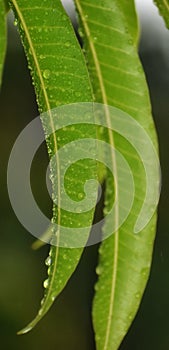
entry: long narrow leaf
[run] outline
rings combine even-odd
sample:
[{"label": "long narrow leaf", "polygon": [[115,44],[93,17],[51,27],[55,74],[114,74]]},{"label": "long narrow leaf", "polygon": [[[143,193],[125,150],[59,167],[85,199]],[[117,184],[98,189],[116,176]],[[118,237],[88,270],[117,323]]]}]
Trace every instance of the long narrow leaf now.
[{"label": "long narrow leaf", "polygon": [[[154,216],[146,227],[136,235],[134,231],[134,226],[144,200],[146,191],[145,176],[142,161],[132,146],[116,132],[110,130],[112,126],[109,111],[106,107],[106,114],[108,131],[104,133],[104,137],[111,146],[116,148],[125,158],[132,171],[135,187],[134,203],[127,219],[119,229],[119,207],[116,206],[115,225],[113,221],[114,217],[107,219],[104,226],[104,235],[112,229],[112,235],[102,242],[100,249],[100,260],[97,268],[98,278],[93,308],[93,319],[97,346],[97,350],[117,350],[131,323],[137,311],[148,279],[151,263],[153,244],[155,235],[156,217]],[[156,148],[157,144],[154,125],[152,119],[147,85],[137,52],[138,38],[138,28],[134,5],[134,1],[100,0],[87,1],[75,0],[81,24],[80,33],[84,42],[84,47],[88,63],[88,67],[93,83],[93,87],[96,100],[105,104],[114,106],[131,115],[134,120],[138,121],[147,132]],[[105,217],[113,204],[115,194],[118,195],[119,189],[111,174],[107,171],[106,186]],[[116,153],[112,152],[112,163],[115,178],[118,178]],[[152,176],[150,187],[151,191],[157,191],[158,181]],[[122,189],[127,196],[128,185],[126,181]],[[147,149],[143,142],[142,150],[146,155]],[[139,139],[142,135],[138,133],[134,136]],[[148,165],[153,167],[153,158]],[[130,126],[126,124],[130,134]],[[114,234],[114,227],[117,228]]]},{"label": "long narrow leaf", "polygon": [[[64,105],[76,102],[82,102],[92,101],[92,93],[85,61],[71,23],[64,10],[59,0],[52,1],[32,0],[12,0],[11,5],[14,12],[28,61],[35,87],[37,102],[41,113],[48,111],[46,115],[41,115],[43,127],[45,131],[50,130],[52,136],[47,138],[48,150],[49,154],[52,159],[51,177],[53,186],[53,198],[61,198],[60,187],[60,158],[54,154],[64,145],[79,138],[91,137],[95,136],[94,128],[90,128],[90,132],[85,126],[75,126],[55,132],[56,121],[51,110],[57,106]],[[51,246],[49,257],[46,263],[48,267],[48,279],[44,282],[45,294],[39,312],[35,319],[24,329],[19,333],[24,333],[30,330],[46,313],[56,297],[62,290],[76,267],[82,252],[83,248],[77,248],[73,249],[69,248],[60,247],[61,232],[54,232],[56,245]],[[83,191],[83,187],[86,179],[95,177],[95,167],[94,163],[87,159],[80,163],[79,167],[75,166],[69,173],[67,180],[67,188],[69,196],[79,203],[79,196]],[[79,222],[90,227],[93,218],[94,208],[83,214],[72,213],[61,209],[60,205],[54,205],[53,214],[53,221],[59,225],[67,227],[71,226],[76,228],[79,227]]]}]

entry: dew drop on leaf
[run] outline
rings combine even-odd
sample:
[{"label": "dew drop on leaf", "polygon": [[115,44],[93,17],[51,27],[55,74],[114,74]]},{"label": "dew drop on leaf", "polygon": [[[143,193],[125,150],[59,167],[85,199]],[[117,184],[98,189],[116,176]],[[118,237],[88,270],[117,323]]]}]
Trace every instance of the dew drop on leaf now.
[{"label": "dew drop on leaf", "polygon": [[16,18],[14,21],[14,25],[17,26],[18,24],[18,20]]},{"label": "dew drop on leaf", "polygon": [[81,38],[85,37],[84,36],[84,34],[82,30],[80,28],[79,31],[78,31]]},{"label": "dew drop on leaf", "polygon": [[41,303],[41,307],[44,303],[45,299],[44,298],[42,299],[40,305]]},{"label": "dew drop on leaf", "polygon": [[44,59],[45,57],[42,53],[39,57],[40,59]]},{"label": "dew drop on leaf", "polygon": [[68,42],[65,42],[65,45],[68,49],[71,45],[70,41],[66,41]]},{"label": "dew drop on leaf", "polygon": [[42,309],[40,309],[38,313],[40,315],[42,315]]},{"label": "dew drop on leaf", "polygon": [[136,299],[139,299],[140,297],[140,293],[139,292],[135,294]]},{"label": "dew drop on leaf", "polygon": [[83,199],[84,196],[83,193],[79,193],[78,195],[78,199]]},{"label": "dew drop on leaf", "polygon": [[96,270],[97,275],[100,275],[102,271],[101,267],[99,265],[98,267],[97,265]]},{"label": "dew drop on leaf", "polygon": [[30,47],[28,51],[30,55],[32,55],[32,51]]},{"label": "dew drop on leaf", "polygon": [[49,79],[51,73],[49,69],[45,69],[43,73],[43,77],[46,79]]},{"label": "dew drop on leaf", "polygon": [[43,284],[44,288],[47,288],[49,283],[48,279],[46,279]]},{"label": "dew drop on leaf", "polygon": [[46,266],[50,266],[52,262],[52,260],[50,256],[49,255],[45,261],[45,264]]}]

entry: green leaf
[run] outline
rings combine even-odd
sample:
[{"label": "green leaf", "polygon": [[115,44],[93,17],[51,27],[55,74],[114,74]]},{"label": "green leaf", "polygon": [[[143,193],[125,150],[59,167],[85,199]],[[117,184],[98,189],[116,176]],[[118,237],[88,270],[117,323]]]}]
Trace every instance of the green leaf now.
[{"label": "green leaf", "polygon": [[[58,203],[61,202],[62,196],[60,188],[60,161],[59,156],[54,154],[64,145],[80,138],[95,137],[95,127],[89,128],[82,124],[67,127],[55,132],[57,122],[61,119],[55,115],[51,110],[55,107],[81,101],[86,102],[93,100],[92,92],[88,74],[84,58],[70,21],[65,12],[59,0],[52,1],[38,0],[12,0],[11,5],[16,18],[15,22],[18,23],[19,30],[28,61],[35,88],[37,100],[40,112],[48,112],[45,114],[41,114],[42,123],[46,134],[48,150],[51,160],[51,176],[53,188],[53,198],[58,198]],[[64,227],[72,227],[76,228],[89,226],[84,237],[84,246],[88,237],[93,218],[94,208],[84,213],[72,213],[62,209],[60,205],[55,204],[53,211],[53,223],[56,223],[63,228],[63,232],[59,230],[53,232],[53,226],[47,231],[51,231],[56,245],[51,246],[49,257],[46,263],[48,267],[48,279],[44,282],[45,292],[38,315],[29,325],[19,332],[20,334],[25,333],[32,329],[48,310],[56,297],[62,290],[76,267],[82,252],[83,248],[64,248],[64,241],[62,237],[62,232],[64,236]],[[69,196],[80,205],[79,196],[84,194],[84,184],[87,179],[96,178],[96,165],[92,160],[84,159],[73,166],[65,177],[65,186]]]},{"label": "green leaf", "polygon": [[[97,346],[97,350],[117,350],[137,312],[149,275],[156,224],[156,214],[141,232],[134,234],[134,226],[145,198],[146,187],[144,170],[142,160],[129,142],[117,132],[112,132],[109,127],[112,127],[108,108],[105,112],[109,130],[104,132],[104,137],[110,145],[115,147],[124,156],[132,171],[135,187],[134,203],[127,219],[119,229],[114,230],[118,225],[119,209],[116,205],[115,224],[112,218],[106,219],[103,231],[105,236],[107,232],[112,230],[112,235],[102,242],[100,249],[100,255],[99,264],[97,268],[98,278],[93,308],[93,320]],[[137,48],[138,33],[137,20],[135,12],[134,1],[120,0],[95,0],[91,1],[75,0],[81,24],[80,33],[84,42],[84,47],[96,101],[114,106],[131,115],[146,131],[157,150],[157,143],[155,130],[151,115],[151,109],[147,85],[138,55]],[[111,174],[107,171],[106,185],[105,216],[112,206],[114,201],[114,195],[118,196],[119,190],[118,185],[114,186],[114,180]],[[150,185],[150,191],[158,191],[159,179],[157,183],[153,174]],[[112,160],[115,178],[118,178],[116,153],[112,153]],[[126,193],[127,186],[124,182],[122,189]],[[143,142],[142,151],[146,154],[146,147]],[[140,143],[141,132],[136,136]],[[149,167],[154,162],[150,158]],[[130,126],[126,123],[130,135]]]},{"label": "green leaf", "polygon": [[164,18],[167,28],[169,28],[169,1],[167,0],[154,0],[154,2],[158,8],[161,15]]},{"label": "green leaf", "polygon": [[0,84],[1,86],[2,78],[2,74],[3,70],[4,62],[6,47],[6,25],[5,12],[4,1],[2,0],[0,2]]}]

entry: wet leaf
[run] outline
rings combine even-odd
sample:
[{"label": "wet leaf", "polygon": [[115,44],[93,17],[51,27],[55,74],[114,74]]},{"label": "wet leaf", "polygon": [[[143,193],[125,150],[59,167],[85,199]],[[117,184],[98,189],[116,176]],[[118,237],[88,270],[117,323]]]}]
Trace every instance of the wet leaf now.
[{"label": "wet leaf", "polygon": [[[93,307],[93,319],[97,346],[97,350],[117,350],[121,342],[128,330],[136,314],[149,276],[153,245],[156,229],[156,214],[136,235],[135,230],[136,221],[145,199],[146,183],[143,158],[124,135],[120,135],[120,129],[113,132],[113,120],[110,115],[110,109],[105,108],[107,124],[110,130],[104,132],[102,137],[111,145],[123,155],[130,167],[133,176],[135,188],[134,202],[127,218],[123,224],[119,226],[120,207],[126,208],[127,198],[130,194],[129,186],[122,170],[118,165],[116,152],[112,152],[112,166],[114,170],[114,179],[108,170],[106,178],[105,221],[103,230],[105,238],[108,232],[112,231],[112,235],[103,241],[100,247],[100,257],[97,269],[98,279]],[[147,85],[141,64],[138,55],[138,29],[134,1],[98,0],[89,1],[75,0],[81,25],[80,29],[89,70],[92,81],[96,101],[100,102],[106,105],[114,106],[124,111],[123,120],[126,124],[126,130],[130,136],[134,136],[142,145],[143,154],[148,153],[148,143],[142,140],[142,128],[147,132],[157,150],[157,141],[151,113],[151,109]],[[148,188],[151,192],[158,191],[159,177],[157,168],[150,178]],[[122,201],[118,199],[114,216],[108,217],[107,214],[113,205],[115,197],[119,197],[122,190]],[[140,124],[140,131],[133,132],[129,119],[128,114]],[[149,158],[148,163],[149,168],[154,167],[154,159]],[[118,181],[122,174],[123,181],[120,189]],[[151,212],[151,208],[147,207],[147,212]]]}]

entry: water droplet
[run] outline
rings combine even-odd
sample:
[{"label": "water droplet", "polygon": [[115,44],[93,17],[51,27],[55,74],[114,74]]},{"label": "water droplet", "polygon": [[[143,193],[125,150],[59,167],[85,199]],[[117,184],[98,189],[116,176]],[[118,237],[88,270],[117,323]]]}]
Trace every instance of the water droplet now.
[{"label": "water droplet", "polygon": [[43,284],[44,288],[47,288],[49,284],[49,283],[48,279],[46,279]]},{"label": "water droplet", "polygon": [[141,273],[144,279],[145,278],[148,276],[149,271],[149,267],[145,267],[147,268],[143,268],[141,271]]},{"label": "water droplet", "polygon": [[32,55],[32,51],[29,47],[29,51],[28,49],[30,55]]},{"label": "water droplet", "polygon": [[49,69],[45,69],[43,73],[43,77],[46,79],[49,79],[51,73]]},{"label": "water droplet", "polygon": [[135,294],[136,299],[139,299],[140,297],[140,293],[139,292]]},{"label": "water droplet", "polygon": [[84,194],[82,193],[78,193],[78,199],[83,199],[84,198]]},{"label": "water droplet", "polygon": [[97,265],[96,270],[97,275],[100,275],[102,273],[102,269],[99,265],[98,267]]},{"label": "water droplet", "polygon": [[82,39],[84,36],[84,34],[82,30],[80,28],[79,30],[79,34]]},{"label": "water droplet", "polygon": [[48,256],[46,260],[45,259],[45,264],[46,266],[50,266],[52,262],[51,256]]},{"label": "water droplet", "polygon": [[18,24],[18,20],[16,18],[14,21],[14,26],[17,26]]},{"label": "water droplet", "polygon": [[71,46],[71,42],[70,41],[66,41],[68,42],[65,42],[65,47],[69,48]]},{"label": "water droplet", "polygon": [[51,245],[56,246],[57,244],[57,236],[56,238],[58,232],[57,230],[56,235],[56,236],[54,236],[51,240]]},{"label": "water droplet", "polygon": [[51,299],[53,302],[55,300],[55,296],[52,296]]},{"label": "water droplet", "polygon": [[98,38],[96,36],[92,39],[96,42]]},{"label": "water droplet", "polygon": [[38,313],[41,317],[42,314],[42,309],[40,309]]},{"label": "water droplet", "polygon": [[45,299],[43,298],[41,301],[41,307],[44,303]]},{"label": "water droplet", "polygon": [[39,57],[40,59],[44,59],[45,57],[42,53]]},{"label": "water droplet", "polygon": [[48,277],[51,273],[51,266],[50,266],[47,271],[48,275]]}]

